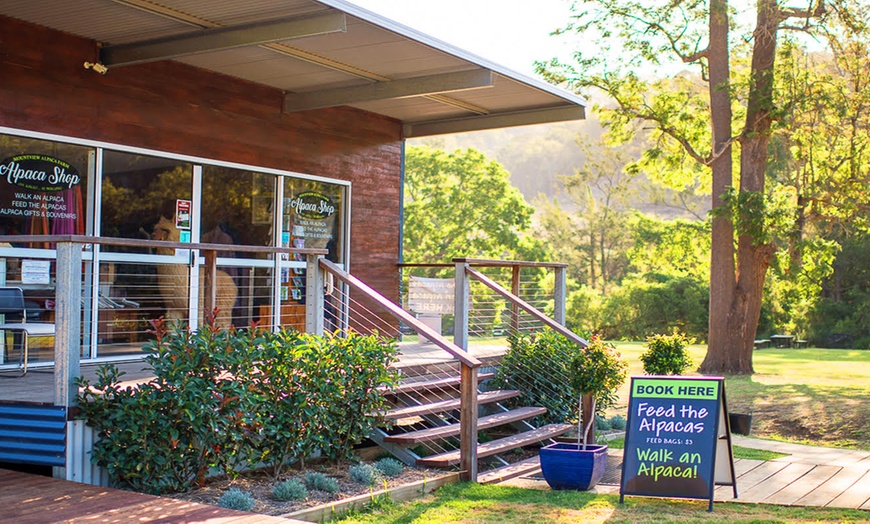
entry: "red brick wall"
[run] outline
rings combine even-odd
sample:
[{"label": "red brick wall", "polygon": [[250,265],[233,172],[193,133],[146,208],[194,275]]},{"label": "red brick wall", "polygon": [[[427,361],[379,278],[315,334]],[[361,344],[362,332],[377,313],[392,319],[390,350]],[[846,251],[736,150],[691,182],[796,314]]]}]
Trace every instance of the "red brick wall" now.
[{"label": "red brick wall", "polygon": [[0,125],[316,175],[352,181],[351,262],[354,274],[392,299],[398,296],[398,262],[400,216],[401,124],[397,121],[348,107],[287,114],[282,113],[282,91],[168,61],[118,68],[103,76],[83,68],[83,62],[97,60],[96,43],[0,16]]}]

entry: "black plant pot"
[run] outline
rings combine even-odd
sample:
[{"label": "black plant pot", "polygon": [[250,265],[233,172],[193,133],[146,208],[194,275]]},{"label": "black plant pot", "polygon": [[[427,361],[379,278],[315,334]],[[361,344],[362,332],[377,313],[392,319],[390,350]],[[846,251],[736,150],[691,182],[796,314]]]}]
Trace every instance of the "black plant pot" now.
[{"label": "black plant pot", "polygon": [[729,422],[732,433],[749,436],[750,432],[752,419],[752,414],[739,414],[731,413],[729,416]]}]

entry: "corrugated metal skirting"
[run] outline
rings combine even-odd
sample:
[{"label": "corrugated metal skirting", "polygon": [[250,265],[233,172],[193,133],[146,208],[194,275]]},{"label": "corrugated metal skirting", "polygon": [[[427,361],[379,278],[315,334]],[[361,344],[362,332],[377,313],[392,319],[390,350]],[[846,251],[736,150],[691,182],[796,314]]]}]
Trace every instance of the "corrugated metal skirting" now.
[{"label": "corrugated metal skirting", "polygon": [[105,469],[91,463],[91,452],[95,439],[94,429],[88,426],[84,420],[71,420],[67,426],[67,455],[66,480],[105,487],[109,485],[107,473]]},{"label": "corrugated metal skirting", "polygon": [[65,429],[67,408],[62,406],[27,404],[0,404],[0,461],[46,466],[63,467],[65,459]]}]

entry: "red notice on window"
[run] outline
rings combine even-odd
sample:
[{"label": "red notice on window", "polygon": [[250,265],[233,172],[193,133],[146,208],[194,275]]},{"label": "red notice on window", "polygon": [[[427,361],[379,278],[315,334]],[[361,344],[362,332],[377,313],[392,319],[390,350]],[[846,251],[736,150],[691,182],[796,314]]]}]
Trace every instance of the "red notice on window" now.
[{"label": "red notice on window", "polygon": [[178,199],[176,202],[176,212],[175,216],[176,224],[176,228],[184,230],[190,230],[191,226],[191,201]]}]

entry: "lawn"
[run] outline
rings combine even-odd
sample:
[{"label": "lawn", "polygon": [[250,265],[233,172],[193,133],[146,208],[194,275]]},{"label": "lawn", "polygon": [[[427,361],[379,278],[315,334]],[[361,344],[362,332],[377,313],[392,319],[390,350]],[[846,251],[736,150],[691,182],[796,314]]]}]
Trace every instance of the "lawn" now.
[{"label": "lawn", "polygon": [[616,524],[677,523],[847,523],[868,522],[870,512],[855,510],[788,507],[731,503],[716,503],[713,513],[707,513],[707,501],[682,501],[627,497],[624,505],[619,505],[617,495],[598,495],[586,492],[537,490],[503,486],[460,483],[446,486],[426,498],[400,505],[394,505],[387,502],[376,503],[371,512],[354,514],[339,521],[343,523],[390,524],[492,523],[497,524],[556,523],[599,523]]},{"label": "lawn", "polygon": [[[340,521],[347,523],[506,523],[609,523],[772,523],[870,522],[870,511],[790,507],[751,504],[717,503],[713,513],[707,513],[707,501],[681,501],[630,497],[620,506],[617,496],[568,491],[533,490],[504,486],[459,484],[446,487],[423,499],[399,506],[381,500],[370,513],[357,514]],[[870,449],[870,351],[810,349],[765,349],[755,352],[753,376],[726,376],[726,397],[730,411],[753,413],[752,436],[821,445]],[[629,376],[643,374],[640,355],[644,350],[643,343],[619,342],[617,347],[630,364]],[[769,460],[775,454],[736,447],[735,457]],[[620,401],[611,413],[626,416],[629,386],[627,382],[619,391]],[[689,348],[697,368],[703,359],[706,347],[694,345]],[[619,440],[610,444],[619,447]]]},{"label": "lawn", "polygon": [[[806,349],[771,349],[756,350],[753,361],[756,373],[751,376],[726,376],[726,396],[729,412],[753,413],[752,436],[820,445],[855,448],[870,450],[870,351],[810,348]],[[640,358],[645,346],[640,342],[619,342],[617,347],[630,364],[630,374],[643,374]],[[619,392],[620,402],[613,414],[625,415],[629,387],[627,382]],[[707,346],[692,345],[689,351],[697,366],[702,362]]]}]

